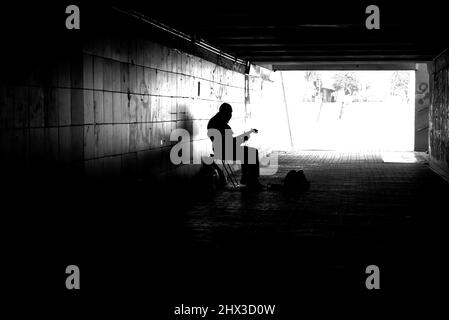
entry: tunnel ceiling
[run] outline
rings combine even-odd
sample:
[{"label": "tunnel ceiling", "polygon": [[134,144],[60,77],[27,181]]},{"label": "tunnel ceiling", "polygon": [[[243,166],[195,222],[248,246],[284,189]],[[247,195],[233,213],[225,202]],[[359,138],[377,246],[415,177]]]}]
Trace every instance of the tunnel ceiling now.
[{"label": "tunnel ceiling", "polygon": [[349,62],[374,62],[378,63],[395,62],[417,62],[430,61],[448,47],[448,38],[444,35],[447,30],[444,8],[429,3],[392,5],[378,4],[380,11],[380,30],[369,30],[364,26],[367,15],[364,10],[368,4],[352,4],[341,1],[330,4],[318,0],[312,4],[304,5],[302,1],[287,3],[279,1],[264,4],[260,1],[257,5],[234,2],[217,2],[195,3],[178,7],[168,4],[161,4],[156,7],[151,3],[132,6],[134,10],[189,34],[197,37],[226,52],[256,64],[285,65],[298,63]]}]

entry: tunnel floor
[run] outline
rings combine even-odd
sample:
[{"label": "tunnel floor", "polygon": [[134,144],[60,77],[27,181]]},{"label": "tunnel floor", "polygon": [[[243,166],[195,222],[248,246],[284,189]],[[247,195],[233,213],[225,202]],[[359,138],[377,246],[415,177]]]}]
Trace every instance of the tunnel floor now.
[{"label": "tunnel floor", "polygon": [[[318,151],[305,151],[280,155],[278,172],[274,175],[262,177],[262,183],[281,183],[288,171],[302,169],[311,183],[310,189],[302,193],[288,194],[277,191],[252,192],[228,188],[216,193],[213,199],[200,201],[178,215],[177,226],[171,235],[173,240],[169,263],[173,268],[172,284],[176,289],[169,294],[176,297],[192,296],[192,288],[198,288],[197,297],[201,299],[229,298],[229,291],[235,297],[261,297],[267,299],[293,300],[310,295],[332,293],[334,298],[340,294],[383,298],[420,297],[423,291],[431,294],[436,283],[430,279],[436,276],[435,264],[441,267],[442,233],[437,232],[439,221],[443,221],[444,207],[449,190],[449,184],[429,168],[426,153],[349,153]],[[374,293],[365,288],[366,266],[375,264],[380,268],[381,289]]]},{"label": "tunnel floor", "polygon": [[[72,308],[75,300],[79,310],[95,310],[100,314],[120,309],[127,313],[156,310],[172,314],[175,304],[276,304],[281,312],[280,319],[293,319],[306,308],[314,314],[320,310],[331,310],[329,302],[345,310],[357,304],[366,304],[370,311],[385,303],[401,312],[413,313],[416,308],[424,308],[427,297],[433,305],[444,302],[445,296],[438,293],[447,286],[447,198],[449,194],[449,184],[430,169],[425,154],[388,154],[384,159],[398,159],[407,163],[384,162],[381,154],[321,152],[308,151],[280,155],[279,170],[275,175],[261,178],[263,183],[280,183],[290,169],[302,169],[311,183],[310,189],[302,193],[288,194],[277,191],[254,192],[227,188],[217,191],[212,197],[181,202],[177,193],[170,192],[163,196],[152,195],[149,182],[75,184],[68,180],[66,185],[49,181],[44,189],[40,184],[27,184],[17,181],[17,188],[8,188],[3,198],[14,209],[4,214],[5,259],[3,265],[6,269],[4,280],[10,297],[29,295],[39,309],[53,303]],[[73,293],[65,291],[65,267],[77,261],[82,273],[82,293]],[[380,290],[367,290],[365,285],[367,265],[377,265],[380,270]],[[29,272],[35,273],[30,286]]]}]

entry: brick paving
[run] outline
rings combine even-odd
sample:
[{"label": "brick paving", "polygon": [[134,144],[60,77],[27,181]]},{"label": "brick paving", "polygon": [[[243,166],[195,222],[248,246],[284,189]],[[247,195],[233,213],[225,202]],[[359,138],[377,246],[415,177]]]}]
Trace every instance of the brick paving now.
[{"label": "brick paving", "polygon": [[[152,193],[150,182],[133,183],[73,184],[69,188],[62,184],[40,188],[38,184],[19,184],[3,197],[15,211],[5,212],[3,227],[10,232],[5,234],[4,265],[6,279],[19,297],[28,288],[30,265],[38,276],[33,282],[34,288],[47,288],[50,293],[44,297],[50,304],[64,292],[64,268],[75,261],[82,270],[82,294],[79,301],[98,308],[98,296],[107,302],[102,308],[123,304],[126,299],[145,307],[149,301],[192,304],[278,303],[283,313],[295,315],[311,301],[325,306],[332,300],[354,305],[353,295],[370,298],[367,302],[372,309],[373,297],[387,297],[395,303],[399,297],[407,297],[407,309],[411,305],[421,306],[423,296],[444,298],[437,289],[447,287],[447,204],[449,183],[429,169],[425,155],[416,154],[416,163],[385,163],[380,154],[337,153],[312,151],[281,155],[279,173],[262,179],[264,183],[280,183],[289,169],[303,169],[311,184],[309,190],[299,194],[287,194],[277,191],[252,192],[227,188],[216,192],[212,197],[183,202],[178,192]],[[381,269],[381,290],[374,293],[365,289],[365,268],[373,263]],[[64,295],[68,305],[73,306],[72,295]],[[407,162],[409,156],[400,158]]]},{"label": "brick paving", "polygon": [[[433,235],[425,226],[432,222],[432,228],[439,228],[434,224],[441,215],[449,189],[449,184],[428,168],[426,154],[406,154],[404,159],[417,158],[413,163],[384,162],[381,153],[349,153],[317,151],[306,151],[281,155],[278,172],[273,176],[262,177],[262,183],[280,183],[288,171],[302,169],[311,183],[310,189],[302,193],[288,194],[277,191],[252,192],[243,190],[235,191],[229,188],[216,193],[213,199],[199,201],[179,215],[178,226],[173,233],[173,265],[183,266],[175,280],[189,287],[195,279],[204,279],[205,275],[222,283],[220,288],[249,293],[261,292],[283,290],[286,282],[291,287],[323,289],[345,287],[351,292],[364,292],[365,268],[370,264],[377,264],[383,271],[383,292],[391,293],[404,292],[408,288],[417,288],[417,281],[425,282],[422,274],[432,259],[439,259],[431,254],[439,248],[435,243],[426,248]],[[217,293],[217,286],[211,285],[210,291]],[[408,281],[414,276],[415,282]]]}]

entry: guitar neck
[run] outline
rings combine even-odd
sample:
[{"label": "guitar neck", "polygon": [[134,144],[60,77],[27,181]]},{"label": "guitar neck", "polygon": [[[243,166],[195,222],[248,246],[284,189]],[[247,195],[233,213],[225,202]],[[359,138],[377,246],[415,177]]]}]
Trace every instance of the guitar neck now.
[{"label": "guitar neck", "polygon": [[253,133],[253,130],[251,130],[246,132],[245,132],[235,137],[237,139],[239,139],[249,135],[249,134]]}]

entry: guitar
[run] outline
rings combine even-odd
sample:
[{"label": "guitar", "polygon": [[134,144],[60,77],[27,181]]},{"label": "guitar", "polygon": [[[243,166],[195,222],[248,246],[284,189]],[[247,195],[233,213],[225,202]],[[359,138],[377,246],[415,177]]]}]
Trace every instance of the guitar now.
[{"label": "guitar", "polygon": [[247,141],[249,137],[250,134],[255,133],[257,134],[258,132],[258,130],[253,128],[253,129],[250,130],[233,138],[236,140],[244,139],[243,140],[243,142]]},{"label": "guitar", "polygon": [[[258,133],[258,130],[256,129],[252,129],[250,130],[232,138],[232,139],[237,146],[241,146],[240,145],[248,140],[248,136],[253,133]],[[225,150],[219,148],[224,148],[226,142],[222,140],[222,144],[217,144],[218,140],[215,143],[213,139],[212,142],[212,146],[214,151],[219,150]]]}]

